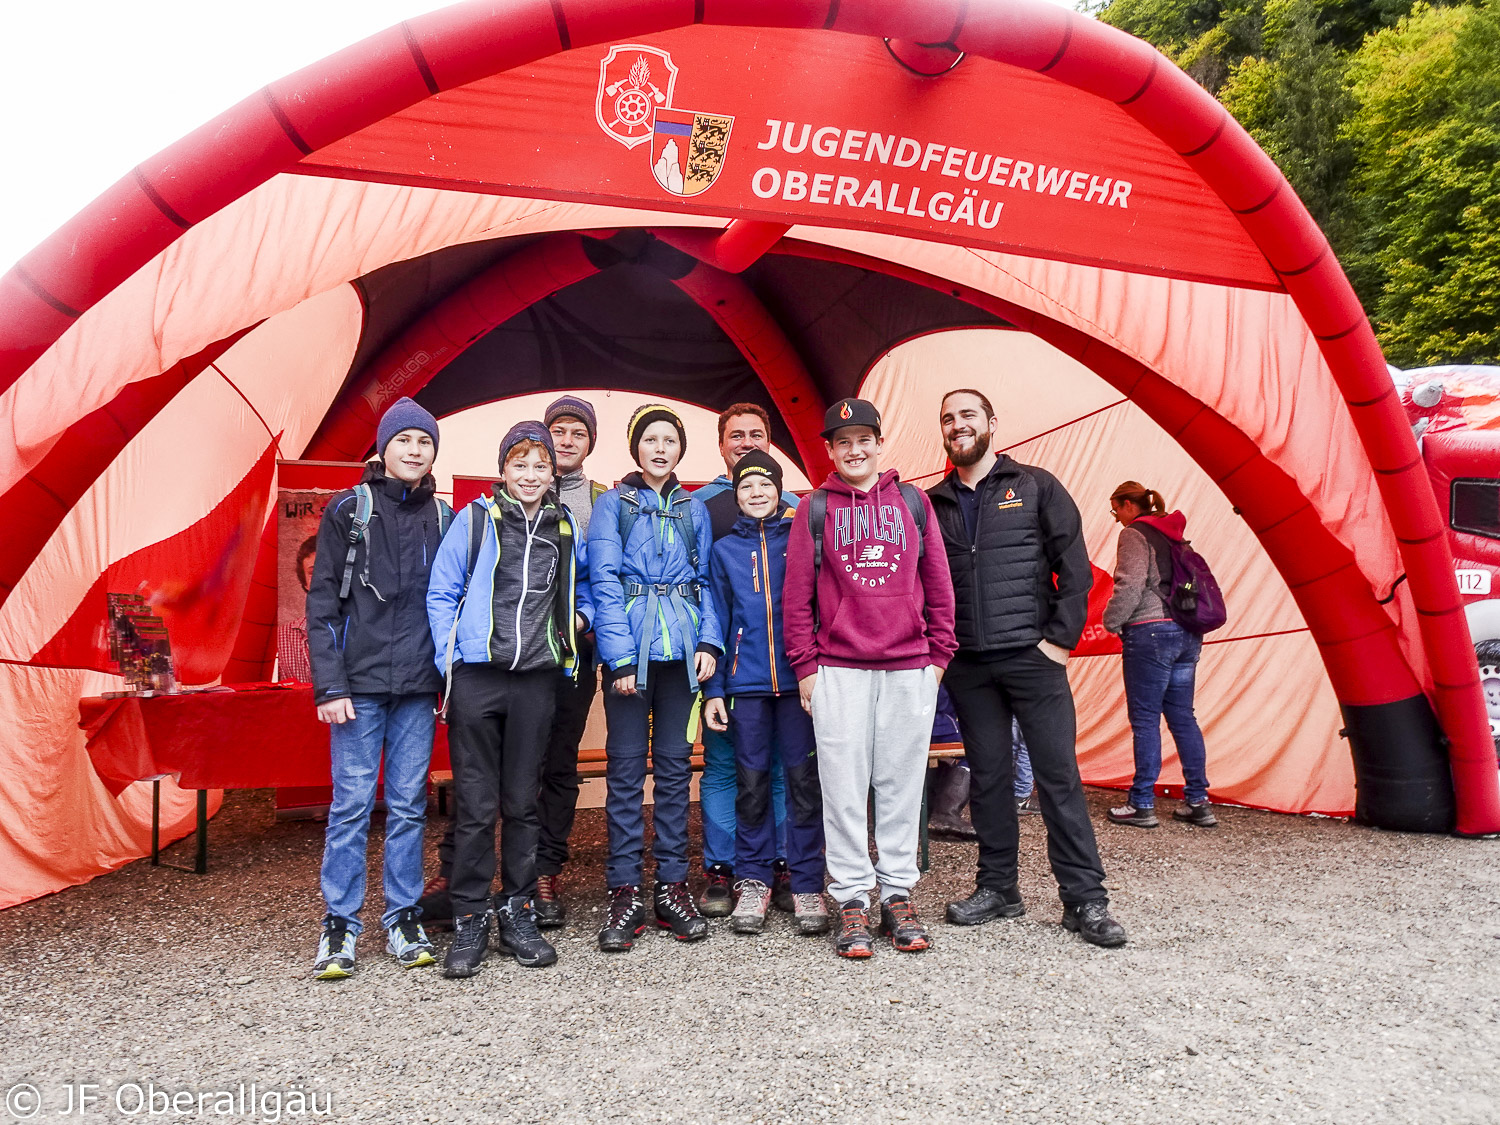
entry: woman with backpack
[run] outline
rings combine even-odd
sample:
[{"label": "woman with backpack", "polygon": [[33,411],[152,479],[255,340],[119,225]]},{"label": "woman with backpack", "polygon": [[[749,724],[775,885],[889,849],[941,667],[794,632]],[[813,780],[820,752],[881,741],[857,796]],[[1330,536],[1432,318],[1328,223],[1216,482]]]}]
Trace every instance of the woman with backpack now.
[{"label": "woman with backpack", "polygon": [[1176,745],[1185,783],[1184,805],[1173,812],[1174,818],[1207,829],[1218,824],[1208,797],[1205,743],[1193,709],[1196,670],[1203,638],[1175,621],[1170,611],[1172,546],[1184,543],[1185,517],[1179,510],[1168,513],[1160,493],[1131,480],[1115,488],[1109,501],[1113,517],[1120,524],[1113,592],[1103,614],[1103,627],[1121,637],[1127,708],[1133,735],[1135,773],[1126,804],[1107,810],[1110,822],[1147,829],[1159,826],[1154,810],[1154,788],[1161,769],[1161,720],[1164,714]]},{"label": "woman with backpack", "polygon": [[606,870],[609,900],[597,944],[605,952],[627,952],[648,922],[642,891],[644,836],[643,802],[648,750],[653,774],[655,886],[652,897],[656,924],[683,942],[707,937],[708,926],[688,887],[687,831],[691,773],[689,728],[700,687],[713,676],[723,644],[709,585],[710,518],[704,505],[681,488],[674,471],[686,448],[685,424],[668,406],[652,403],[636,409],[627,426],[628,447],[639,468],[597,499],[589,522],[588,547],[597,651],[604,669],[608,851]]}]

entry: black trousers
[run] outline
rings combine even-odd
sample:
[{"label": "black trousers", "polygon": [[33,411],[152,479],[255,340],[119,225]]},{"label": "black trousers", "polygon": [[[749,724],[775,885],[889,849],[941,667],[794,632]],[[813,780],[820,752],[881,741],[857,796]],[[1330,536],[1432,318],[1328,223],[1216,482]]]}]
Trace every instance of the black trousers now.
[{"label": "black trousers", "polygon": [[555,704],[557,669],[516,673],[492,665],[482,664],[455,667],[449,714],[449,742],[455,789],[455,838],[450,890],[454,916],[487,911],[496,867],[495,845],[497,818],[500,822],[501,894],[505,899],[535,896],[538,835],[537,799],[542,763]]},{"label": "black trousers", "polygon": [[556,706],[542,771],[538,808],[540,835],[537,856],[537,874],[550,876],[559,875],[569,858],[568,843],[574,823],[579,790],[578,759],[580,744],[598,687],[598,674],[592,641],[580,637],[577,681],[564,678],[557,692]]},{"label": "black trousers", "polygon": [[1107,898],[1102,867],[1078,769],[1076,755],[1076,714],[1066,670],[1033,646],[996,661],[982,662],[960,651],[943,678],[956,710],[971,774],[970,813],[979,842],[977,885],[997,889],[1015,884],[1018,873],[1019,824],[1013,791],[1012,717],[1016,717],[1029,750],[1047,839],[1048,856],[1064,905]]},{"label": "black trousers", "polygon": [[[580,636],[578,677],[576,683],[560,673],[551,732],[544,757],[537,811],[540,829],[537,856],[537,875],[558,875],[569,858],[568,842],[573,827],[580,784],[577,769],[578,752],[589,714],[598,689],[598,673],[593,642],[590,638]],[[440,876],[451,880],[454,854],[455,826],[458,820],[456,785],[453,795],[454,814],[438,846]]]}]

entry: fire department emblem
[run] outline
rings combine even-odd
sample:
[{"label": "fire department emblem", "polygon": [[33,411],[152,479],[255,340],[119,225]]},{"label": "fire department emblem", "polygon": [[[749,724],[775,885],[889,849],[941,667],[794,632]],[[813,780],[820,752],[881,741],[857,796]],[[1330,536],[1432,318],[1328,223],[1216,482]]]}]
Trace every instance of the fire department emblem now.
[{"label": "fire department emblem", "polygon": [[652,169],[654,177],[662,187],[679,196],[695,196],[713,184],[723,166],[734,118],[729,116],[663,107],[656,110],[653,125]]},{"label": "fire department emblem", "polygon": [[652,123],[658,108],[670,106],[678,70],[666,52],[654,47],[634,44],[614,45],[601,61],[599,85],[596,97],[596,119],[605,133],[630,150],[653,139]]}]

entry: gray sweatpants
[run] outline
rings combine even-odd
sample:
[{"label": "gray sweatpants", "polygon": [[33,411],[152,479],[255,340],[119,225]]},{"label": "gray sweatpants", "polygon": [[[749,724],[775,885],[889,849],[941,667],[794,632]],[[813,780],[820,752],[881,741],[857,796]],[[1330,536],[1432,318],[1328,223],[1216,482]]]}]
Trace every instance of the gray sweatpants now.
[{"label": "gray sweatpants", "polygon": [[[882,900],[910,892],[919,879],[917,859],[920,814],[938,685],[934,668],[886,671],[825,667],[820,667],[811,702],[822,796],[829,892],[838,903],[868,898],[879,884]],[[875,830],[878,864],[872,866],[869,853],[868,801],[871,788],[874,792]]]}]

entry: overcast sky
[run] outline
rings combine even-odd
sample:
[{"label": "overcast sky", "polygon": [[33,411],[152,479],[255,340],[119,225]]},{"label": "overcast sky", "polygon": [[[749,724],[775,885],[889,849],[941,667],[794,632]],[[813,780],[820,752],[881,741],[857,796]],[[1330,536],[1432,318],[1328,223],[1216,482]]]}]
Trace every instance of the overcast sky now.
[{"label": "overcast sky", "polygon": [[270,82],[413,15],[447,6],[433,0],[258,0],[245,6],[216,0],[4,0],[0,5],[0,38],[7,47],[0,72],[0,150],[5,153],[0,188],[0,272],[10,266],[136,164]]}]

